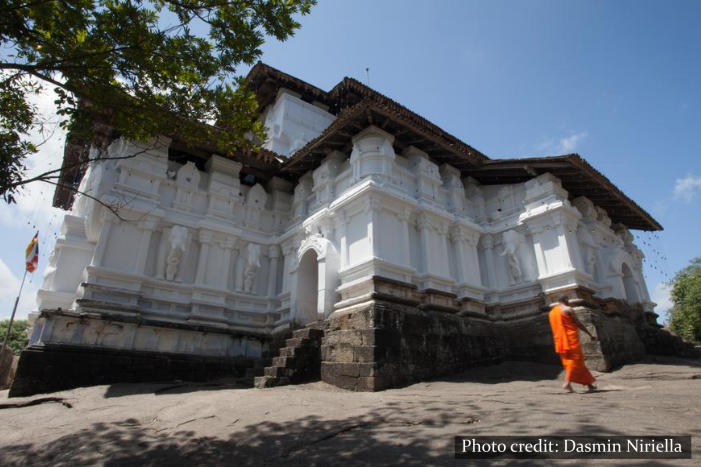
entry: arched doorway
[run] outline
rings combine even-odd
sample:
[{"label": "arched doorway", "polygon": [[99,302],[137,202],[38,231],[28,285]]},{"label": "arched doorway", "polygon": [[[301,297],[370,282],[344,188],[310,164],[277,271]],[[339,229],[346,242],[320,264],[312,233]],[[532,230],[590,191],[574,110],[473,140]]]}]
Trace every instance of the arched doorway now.
[{"label": "arched doorway", "polygon": [[295,320],[298,324],[303,325],[317,320],[318,312],[319,279],[318,274],[318,259],[317,254],[314,249],[309,249],[303,255],[299,263],[297,279],[296,316]]},{"label": "arched doorway", "polygon": [[621,270],[623,283],[627,302],[630,303],[637,303],[641,301],[637,292],[637,285],[633,273],[630,268],[626,263],[622,263]]}]

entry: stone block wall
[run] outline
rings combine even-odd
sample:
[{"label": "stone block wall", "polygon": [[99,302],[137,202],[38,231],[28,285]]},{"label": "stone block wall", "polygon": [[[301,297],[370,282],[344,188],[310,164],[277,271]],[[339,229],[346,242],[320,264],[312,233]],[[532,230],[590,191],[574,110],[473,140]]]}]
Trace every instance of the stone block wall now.
[{"label": "stone block wall", "polygon": [[[492,315],[450,311],[449,306],[436,307],[427,304],[427,296],[421,302],[380,292],[385,281],[375,279],[370,301],[353,304],[331,315],[322,345],[321,377],[324,381],[346,389],[362,391],[372,391],[401,386],[432,378],[461,372],[473,366],[498,363],[503,360],[520,360],[559,365],[560,361],[554,349],[548,316],[549,308],[533,301],[525,305],[530,309],[508,319],[492,319]],[[599,341],[592,341],[585,335],[580,336],[589,369],[600,371],[608,371],[619,365],[640,360],[645,354],[645,347],[638,331],[639,324],[629,312],[601,309],[595,304],[579,299],[575,309],[578,318],[598,336]]]},{"label": "stone block wall", "polygon": [[20,354],[20,362],[15,379],[9,393],[9,397],[20,397],[41,393],[92,385],[147,381],[151,382],[181,380],[188,381],[205,381],[220,377],[237,377],[244,376],[247,368],[253,366],[254,359],[247,357],[212,357],[154,352],[122,351],[117,350],[63,346],[29,346]]},{"label": "stone block wall", "polygon": [[527,317],[501,322],[498,326],[507,343],[506,358],[512,360],[529,361],[547,364],[560,364],[560,359],[554,351],[553,339],[547,311],[541,311]]},{"label": "stone block wall", "polygon": [[580,306],[574,308],[576,315],[586,327],[595,329],[596,341],[592,341],[589,337],[580,332],[580,340],[587,364],[590,369],[598,371],[608,371],[622,364],[636,362],[645,357],[645,348],[632,321],[627,317],[615,312],[608,312]]},{"label": "stone block wall", "polygon": [[457,316],[446,312],[421,309],[417,307],[379,300],[375,300],[367,304],[332,315],[322,346],[322,361],[321,374],[322,380],[343,388],[361,391],[372,391],[400,386],[442,375],[454,374],[472,366],[497,363],[505,357],[506,344],[493,322],[481,319]]}]

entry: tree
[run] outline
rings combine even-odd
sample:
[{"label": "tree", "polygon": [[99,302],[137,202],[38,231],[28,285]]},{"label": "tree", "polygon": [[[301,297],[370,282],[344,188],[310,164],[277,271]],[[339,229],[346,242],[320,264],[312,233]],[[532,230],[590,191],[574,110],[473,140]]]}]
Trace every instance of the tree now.
[{"label": "tree", "polygon": [[[15,355],[18,355],[26,346],[28,342],[28,333],[29,325],[27,320],[15,320],[13,323],[12,329],[7,342],[8,347],[12,350]],[[7,331],[9,320],[0,321],[0,347],[1,347]]]},{"label": "tree", "polygon": [[251,64],[259,58],[266,34],[280,40],[288,39],[300,25],[294,16],[307,14],[317,0],[0,0],[0,46],[0,192],[6,202],[13,203],[16,191],[31,180],[57,183],[60,169],[45,172],[38,177],[25,178],[25,158],[38,150],[27,138],[28,133],[42,123],[36,120],[36,110],[26,99],[49,84],[55,86],[57,111],[64,119],[62,125],[76,138],[93,141],[94,122],[108,123],[119,135],[142,141],[157,135],[175,135],[187,145],[206,142],[225,154],[252,148],[265,137],[263,125],[257,118],[257,102],[235,71],[240,64]]},{"label": "tree", "polygon": [[671,282],[672,289],[671,294],[674,305],[670,312],[670,328],[675,332],[690,341],[701,342],[701,256],[691,260],[690,265],[676,274],[674,279]]}]

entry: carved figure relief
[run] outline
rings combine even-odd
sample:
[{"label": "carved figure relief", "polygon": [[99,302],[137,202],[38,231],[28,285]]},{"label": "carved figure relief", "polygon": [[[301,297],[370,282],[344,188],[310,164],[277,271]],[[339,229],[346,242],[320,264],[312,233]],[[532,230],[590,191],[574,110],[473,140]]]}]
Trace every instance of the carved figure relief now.
[{"label": "carved figure relief", "polygon": [[260,214],[266,203],[267,199],[267,194],[264,189],[260,184],[255,184],[249,191],[246,199],[246,203],[248,210],[246,221],[246,225],[254,227],[260,227]]},{"label": "carved figure relief", "polygon": [[598,213],[593,203],[586,197],[580,196],[573,201],[574,207],[579,211],[582,216],[583,220],[588,221],[596,221]]},{"label": "carved figure relief", "polygon": [[607,227],[611,227],[611,220],[608,215],[606,211],[602,208],[598,206],[594,206],[597,214],[597,220],[603,224]]},{"label": "carved figure relief", "polygon": [[256,282],[256,277],[261,265],[260,263],[261,249],[260,245],[252,243],[248,245],[246,261],[244,269],[244,279],[243,284],[244,292],[249,293],[253,293]]},{"label": "carved figure relief", "polygon": [[170,281],[174,281],[178,275],[179,267],[186,250],[189,238],[189,234],[187,228],[177,225],[171,228],[168,240],[169,251],[166,260],[166,279]]},{"label": "carved figure relief", "polygon": [[178,188],[176,194],[175,202],[182,205],[189,206],[192,202],[192,193],[197,190],[200,179],[200,174],[193,162],[189,161],[177,170],[176,181]]},{"label": "carved figure relief", "polygon": [[177,180],[178,184],[189,187],[191,189],[196,189],[199,183],[200,175],[194,163],[188,160],[183,166],[178,169],[177,174]]},{"label": "carved figure relief", "polygon": [[525,242],[524,236],[518,232],[513,230],[510,230],[503,233],[504,249],[500,256],[506,256],[509,275],[511,285],[519,284],[522,280],[522,272],[518,255],[518,250],[521,244]]}]

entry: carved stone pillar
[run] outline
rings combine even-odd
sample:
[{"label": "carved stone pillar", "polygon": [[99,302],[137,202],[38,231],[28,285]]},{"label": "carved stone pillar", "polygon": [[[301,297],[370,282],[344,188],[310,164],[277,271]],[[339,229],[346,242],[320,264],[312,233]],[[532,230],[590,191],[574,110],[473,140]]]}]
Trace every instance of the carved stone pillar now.
[{"label": "carved stone pillar", "polygon": [[453,226],[450,232],[451,237],[455,246],[455,252],[456,276],[457,274],[456,280],[458,284],[466,283],[467,275],[466,276],[467,260],[465,253],[465,235],[462,231],[459,226]]},{"label": "carved stone pillar", "polygon": [[482,280],[480,272],[479,257],[477,247],[480,237],[480,233],[476,231],[466,232],[464,238],[465,272],[467,284],[468,283],[472,285],[483,286]]},{"label": "carved stone pillar", "polygon": [[410,227],[409,221],[411,217],[411,211],[409,208],[405,208],[396,215],[400,223],[400,234],[401,250],[404,261],[404,266],[411,267],[411,258],[410,235],[409,231]]},{"label": "carved stone pillar", "polygon": [[283,252],[283,272],[282,289],[283,293],[285,292],[289,292],[290,284],[290,275],[292,271],[293,262],[293,258],[296,254],[294,246],[292,244],[288,244],[283,246],[282,250]]},{"label": "carved stone pillar", "polygon": [[269,248],[268,255],[270,259],[269,269],[269,273],[268,288],[267,295],[272,298],[277,295],[277,279],[278,261],[280,253],[280,248],[276,245],[271,245]]},{"label": "carved stone pillar", "polygon": [[[238,250],[237,261],[234,265],[235,274],[234,287],[235,291],[239,292],[243,291],[244,287],[243,285],[245,265],[245,259],[244,255],[245,251],[248,246],[248,242],[241,240],[237,243]],[[239,263],[242,263],[240,269],[239,267]]]},{"label": "carved stone pillar", "polygon": [[449,249],[448,234],[449,226],[441,220],[432,224],[438,239],[438,248],[434,255],[427,255],[430,261],[432,259],[431,271],[436,273],[443,277],[448,278],[451,276],[449,258],[450,253]]},{"label": "carved stone pillar", "polygon": [[236,242],[234,239],[228,238],[227,239],[220,244],[220,245],[224,252],[223,257],[221,268],[221,274],[220,279],[219,286],[224,289],[228,289],[229,280],[229,276],[231,267],[232,251]]},{"label": "carved stone pillar", "polygon": [[340,263],[341,270],[349,265],[348,255],[347,230],[347,218],[344,211],[340,211],[335,214],[336,222],[336,229],[338,233],[339,237],[340,249]]},{"label": "carved stone pillar", "polygon": [[166,256],[168,252],[168,240],[170,232],[170,228],[164,227],[162,230],[159,244],[156,262],[156,279],[165,279]]},{"label": "carved stone pillar", "polygon": [[110,232],[113,225],[113,216],[115,215],[108,211],[103,211],[103,223],[99,238],[91,262],[91,266],[101,266],[104,260],[104,256],[109,240]]},{"label": "carved stone pillar", "polygon": [[238,280],[237,273],[237,263],[240,252],[241,246],[241,241],[234,241],[230,257],[229,276],[227,282],[227,288],[230,290],[237,290],[236,285],[236,281]]},{"label": "carved stone pillar", "polygon": [[480,241],[481,247],[484,252],[486,271],[488,286],[491,288],[497,288],[496,273],[493,250],[494,244],[494,239],[492,234],[486,233],[481,236]]},{"label": "carved stone pillar", "polygon": [[429,273],[429,237],[430,233],[429,231],[431,224],[425,213],[420,213],[416,220],[419,233],[420,261],[420,273],[425,274]]},{"label": "carved stone pillar", "polygon": [[143,220],[138,223],[138,227],[141,231],[141,235],[138,243],[136,259],[135,273],[141,275],[145,274],[145,267],[149,249],[152,234],[156,227],[156,222],[153,220]]},{"label": "carved stone pillar", "polygon": [[207,267],[207,261],[209,253],[209,248],[212,238],[212,233],[205,231],[200,231],[199,237],[200,245],[200,249],[195,281],[196,284],[203,285],[205,284],[205,279]]},{"label": "carved stone pillar", "polygon": [[379,199],[375,198],[369,198],[367,201],[366,208],[368,211],[368,219],[367,234],[371,246],[370,251],[372,258],[380,258],[379,245],[379,221],[381,205]]}]

